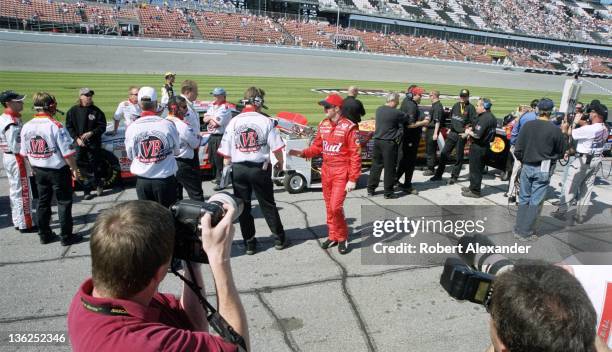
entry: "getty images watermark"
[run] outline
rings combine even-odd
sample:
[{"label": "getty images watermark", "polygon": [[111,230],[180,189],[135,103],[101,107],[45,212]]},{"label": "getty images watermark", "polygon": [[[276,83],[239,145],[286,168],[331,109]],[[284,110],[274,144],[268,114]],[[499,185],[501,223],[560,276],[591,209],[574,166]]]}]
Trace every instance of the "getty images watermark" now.
[{"label": "getty images watermark", "polygon": [[[601,217],[601,224],[596,221],[589,225],[572,226],[543,218],[538,227],[545,232],[536,242],[522,242],[515,238],[512,231],[516,218],[512,210],[504,206],[437,206],[412,205],[408,206],[362,206],[361,244],[362,264],[421,265],[441,265],[448,256],[457,255],[498,254],[513,259],[541,259],[549,261],[560,261],[579,252],[590,251],[601,252],[606,250],[612,253],[612,243],[599,231],[612,225],[608,217]],[[462,238],[476,235],[487,236],[492,242],[485,243],[458,241]]]}]

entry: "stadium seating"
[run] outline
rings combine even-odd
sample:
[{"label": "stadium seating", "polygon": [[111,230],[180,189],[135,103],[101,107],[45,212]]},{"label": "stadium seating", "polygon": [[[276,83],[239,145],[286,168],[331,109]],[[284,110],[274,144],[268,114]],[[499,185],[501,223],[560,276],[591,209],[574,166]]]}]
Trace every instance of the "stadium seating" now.
[{"label": "stadium seating", "polygon": [[154,7],[150,6],[145,6],[138,10],[141,25],[143,29],[142,33],[146,37],[176,38],[183,39],[192,38],[191,28],[187,22],[185,16],[180,9],[162,8],[158,6]]},{"label": "stadium seating", "polygon": [[232,41],[247,42],[265,44],[282,44],[284,39],[282,29],[269,18],[251,15],[232,14],[226,13],[202,12],[194,16],[197,27],[200,31],[205,39],[221,41]]}]

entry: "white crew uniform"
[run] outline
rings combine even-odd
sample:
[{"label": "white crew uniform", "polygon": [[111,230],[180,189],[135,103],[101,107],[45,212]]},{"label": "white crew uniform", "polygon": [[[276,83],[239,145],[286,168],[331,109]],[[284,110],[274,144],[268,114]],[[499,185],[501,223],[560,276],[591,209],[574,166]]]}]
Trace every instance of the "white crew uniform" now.
[{"label": "white crew uniform", "polygon": [[246,162],[260,163],[269,162],[270,155],[270,151],[275,152],[281,149],[285,146],[280,136],[274,127],[273,121],[267,117],[257,112],[245,112],[235,117],[228,123],[219,148],[218,153],[231,158],[233,164],[237,163]]},{"label": "white crew uniform", "polygon": [[124,119],[126,128],[128,126],[138,118],[142,112],[139,105],[131,103],[129,100],[127,100],[120,103],[119,104],[114,114],[114,121],[120,121]]},{"label": "white crew uniform", "polygon": [[75,154],[74,141],[67,131],[60,122],[47,115],[41,114],[36,114],[35,118],[26,123],[21,130],[21,141],[20,154],[27,156],[31,166],[36,167],[50,169],[60,169],[68,165],[64,159]]},{"label": "white crew uniform", "polygon": [[604,147],[608,136],[608,129],[604,123],[595,123],[590,125],[586,125],[572,130],[572,138],[577,144],[575,158],[569,166],[566,184],[568,185],[564,189],[564,194],[561,195],[559,206],[557,212],[562,213],[567,212],[570,203],[577,194],[581,194],[577,204],[577,211],[575,215],[585,217],[587,210],[587,203],[589,202],[597,173],[601,166]]},{"label": "white crew uniform", "polygon": [[209,105],[205,116],[209,116],[219,125],[215,126],[209,123],[207,126],[207,131],[210,132],[210,142],[208,148],[208,161],[212,164],[215,177],[216,183],[220,183],[222,177],[223,163],[223,157],[217,153],[225,130],[232,117],[232,112],[227,102],[218,103],[214,102]]},{"label": "white crew uniform", "polygon": [[176,117],[172,116],[167,116],[167,120],[173,122],[177,130],[179,137],[179,151],[175,158],[192,159],[194,156],[194,149],[198,148],[206,143],[200,134],[195,131],[189,124],[182,120]]},{"label": "white crew uniform", "polygon": [[57,213],[59,218],[62,239],[67,240],[73,237],[72,199],[73,191],[70,170],[65,159],[70,157],[76,153],[73,139],[62,124],[46,113],[40,113],[24,125],[21,131],[21,139],[20,154],[27,157],[34,170],[39,199],[37,209],[37,217],[38,231],[42,243],[48,243],[53,234],[50,226],[51,214],[51,202],[54,193],[58,207]]},{"label": "white crew uniform", "polygon": [[198,158],[194,158],[195,152],[199,147],[205,144],[205,140],[186,122],[174,116],[168,116],[167,120],[172,122],[176,127],[179,137],[179,152],[176,157],[177,167],[176,177],[179,184],[177,188],[177,199],[183,199],[183,187],[187,192],[190,199],[198,201],[204,201],[199,161]]},{"label": "white crew uniform", "polygon": [[156,115],[149,115],[145,113],[140,118],[130,125],[126,131],[125,142],[127,157],[132,160],[130,172],[138,176],[148,178],[166,178],[174,175],[177,169],[175,157],[179,152],[179,139],[178,132],[174,124]]},{"label": "white crew uniform", "polygon": [[3,154],[3,164],[9,183],[9,192],[13,226],[21,230],[25,230],[33,227],[32,212],[32,198],[31,187],[29,179],[29,172],[25,157],[19,154],[20,148],[20,134],[22,127],[22,122],[19,114],[15,114],[7,109],[0,117],[0,150]]},{"label": "white crew uniform", "polygon": [[275,203],[272,179],[272,168],[269,162],[270,151],[278,151],[284,147],[284,143],[277,132],[271,119],[253,110],[248,104],[240,114],[233,118],[228,124],[217,152],[226,157],[231,157],[232,167],[232,182],[235,196],[244,201],[244,210],[239,218],[241,232],[247,246],[256,244],[254,219],[251,213],[251,196],[254,192],[267,224],[271,231],[276,237],[276,242],[285,243],[285,232]]},{"label": "white crew uniform", "polygon": [[199,133],[201,126],[200,121],[199,114],[194,110],[193,103],[183,95],[180,96],[186,99],[188,110],[184,117],[184,121],[186,121],[195,131]]},{"label": "white crew uniform", "polygon": [[179,152],[180,141],[177,129],[173,123],[148,111],[144,111],[139,118],[126,129],[125,145],[128,158],[132,160],[130,171],[137,176],[136,190],[138,199],[155,201],[166,207],[170,206],[175,203],[177,194],[176,189],[177,185],[175,175],[177,171],[177,163],[175,157]]}]

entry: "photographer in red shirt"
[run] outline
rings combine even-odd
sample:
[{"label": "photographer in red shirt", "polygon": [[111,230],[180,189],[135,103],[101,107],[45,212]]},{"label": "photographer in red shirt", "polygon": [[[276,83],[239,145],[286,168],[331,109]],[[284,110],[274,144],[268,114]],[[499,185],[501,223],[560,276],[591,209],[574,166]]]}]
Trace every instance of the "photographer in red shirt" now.
[{"label": "photographer in red shirt", "polygon": [[340,254],[348,254],[348,230],[343,211],[343,204],[347,193],[353,190],[360,175],[361,169],[360,144],[357,133],[358,129],[357,125],[341,114],[343,100],[338,94],[332,94],[318,104],[324,107],[326,117],[319,125],[317,134],[311,146],[301,151],[297,150],[290,150],[288,155],[308,158],[323,154],[322,177],[323,194],[326,206],[328,233],[328,239],[320,245],[325,249],[338,243],[338,250]]}]

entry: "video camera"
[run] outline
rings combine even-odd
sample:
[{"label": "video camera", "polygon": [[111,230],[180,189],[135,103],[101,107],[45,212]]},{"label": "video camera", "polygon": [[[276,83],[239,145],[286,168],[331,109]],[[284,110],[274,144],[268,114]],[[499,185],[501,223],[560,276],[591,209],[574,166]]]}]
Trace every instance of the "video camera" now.
[{"label": "video camera", "polygon": [[[461,253],[459,258],[452,257],[446,259],[443,272],[440,279],[440,284],[452,298],[459,300],[467,300],[471,302],[488,306],[493,292],[493,283],[495,275],[512,268],[515,263],[511,260],[498,254],[494,254],[486,253],[482,254],[468,253]],[[479,234],[474,236],[464,236],[459,240],[459,244],[466,248],[471,244],[474,245],[490,246],[494,244],[485,236]]]},{"label": "video camera", "polygon": [[181,200],[170,207],[175,223],[175,241],[174,258],[201,263],[208,263],[208,257],[202,246],[200,222],[201,218],[206,214],[211,214],[211,226],[214,227],[222,220],[226,212],[222,205],[227,204],[235,210],[232,222],[236,220],[242,212],[244,207],[243,201],[226,192],[220,192],[211,196],[207,202],[203,202],[191,200]]}]

